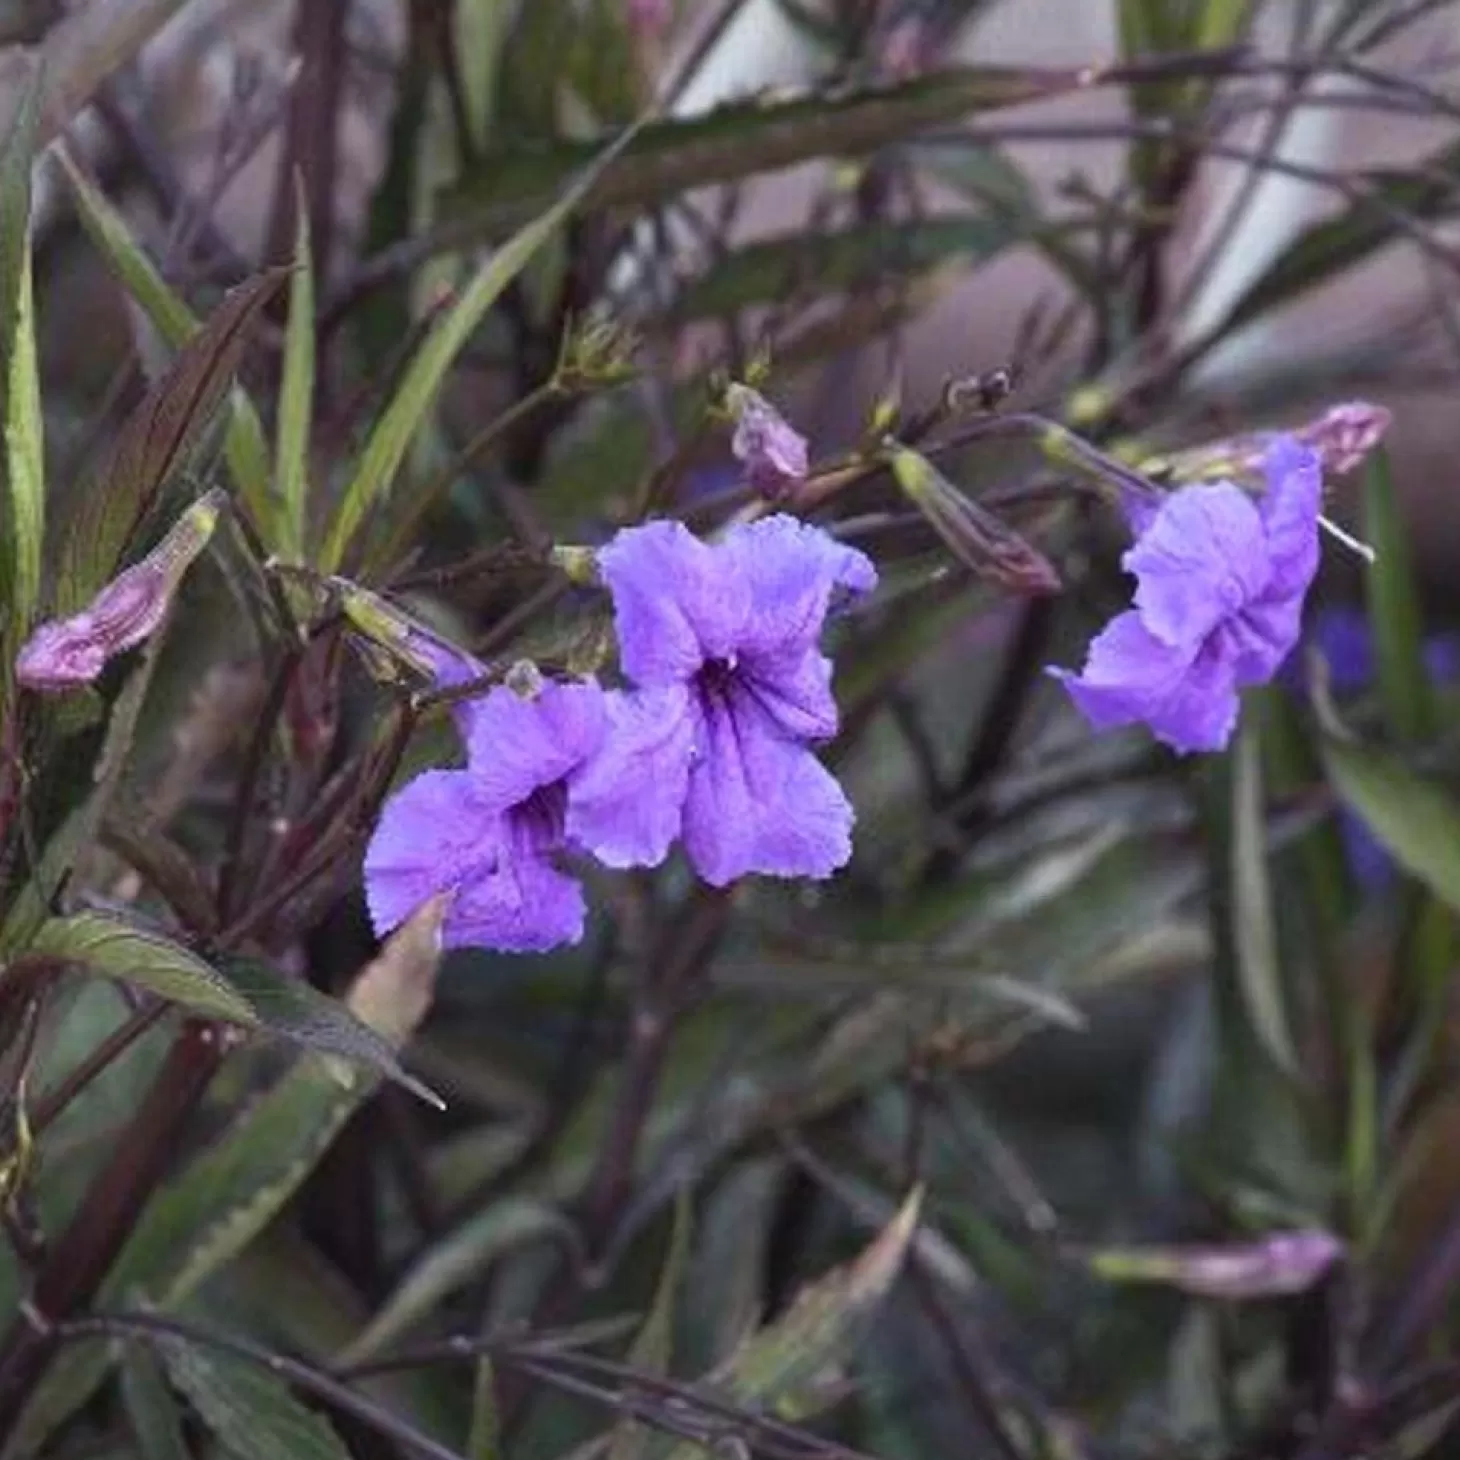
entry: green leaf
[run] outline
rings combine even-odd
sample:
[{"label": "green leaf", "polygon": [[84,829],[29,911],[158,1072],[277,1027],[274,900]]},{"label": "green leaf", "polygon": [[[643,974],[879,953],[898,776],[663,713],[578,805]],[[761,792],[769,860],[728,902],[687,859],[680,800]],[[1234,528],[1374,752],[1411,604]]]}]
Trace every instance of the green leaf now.
[{"label": "green leaf", "polygon": [[488,1357],[478,1361],[474,1378],[471,1424],[465,1453],[468,1460],[498,1460],[501,1454],[500,1429],[494,1367]]},{"label": "green leaf", "polygon": [[[853,90],[834,97],[807,93],[790,100],[734,102],[701,116],[647,124],[621,158],[594,180],[581,201],[585,210],[660,205],[683,192],[789,167],[824,156],[861,157],[926,130],[964,121],[970,114],[1084,89],[1099,78],[1076,70],[1052,72],[991,68],[952,68],[897,85]],[[589,142],[521,146],[489,155],[477,174],[443,200],[443,214],[455,214],[475,237],[501,237],[534,215],[554,189],[591,159],[601,144]]]},{"label": "green leaf", "polygon": [[219,959],[220,973],[251,1010],[261,1029],[326,1058],[337,1079],[347,1087],[361,1083],[368,1076],[381,1076],[402,1086],[429,1104],[444,1108],[439,1098],[402,1068],[393,1043],[352,1012],[345,1004],[259,960],[231,956]]},{"label": "green leaf", "polygon": [[[681,1186],[676,1194],[669,1247],[649,1311],[628,1352],[627,1363],[636,1372],[660,1377],[669,1371],[674,1345],[674,1319],[690,1250],[693,1208],[688,1186]],[[621,1420],[615,1425],[607,1460],[635,1460],[647,1452],[650,1433],[647,1428],[630,1420]]]},{"label": "green leaf", "polygon": [[1404,236],[1392,214],[1403,213],[1419,221],[1447,216],[1456,209],[1460,164],[1460,144],[1451,144],[1419,160],[1411,170],[1373,169],[1349,179],[1355,201],[1337,216],[1307,227],[1290,243],[1241,296],[1209,338],[1213,343],[1358,264],[1382,247]]},{"label": "green leaf", "polygon": [[94,974],[130,984],[210,1017],[247,1025],[258,1023],[253,1007],[220,973],[194,954],[164,936],[134,926],[102,913],[82,912],[67,917],[53,918],[41,926],[29,948],[31,954],[58,959]]},{"label": "green leaf", "polygon": [[1367,461],[1364,483],[1364,532],[1376,558],[1366,569],[1366,599],[1375,652],[1378,685],[1389,729],[1400,741],[1415,742],[1429,738],[1436,730],[1436,707],[1424,660],[1422,618],[1408,541],[1393,488],[1387,455],[1381,447]]},{"label": "green leaf", "polygon": [[1323,758],[1331,784],[1399,863],[1452,908],[1460,909],[1460,807],[1438,786],[1418,776],[1396,760],[1376,750],[1354,746],[1330,737],[1323,742]]},{"label": "green leaf", "polygon": [[1233,756],[1231,834],[1232,935],[1238,987],[1255,1037],[1280,1068],[1295,1079],[1299,1074],[1299,1061],[1288,1022],[1270,882],[1259,723],[1251,716],[1241,726]]},{"label": "green leaf", "polygon": [[277,543],[270,544],[288,561],[303,562],[309,487],[311,421],[315,386],[315,315],[313,266],[307,208],[301,198],[295,210],[298,219],[277,416],[276,450],[275,454],[280,527]]},{"label": "green leaf", "polygon": [[433,404],[449,367],[497,298],[580,203],[603,171],[635,134],[631,128],[552,205],[493,253],[464,288],[453,306],[431,330],[412,358],[397,389],[365,445],[356,474],[345,491],[327,533],[319,564],[322,573],[336,573],[365,517],[390,490],[411,441]]},{"label": "green leaf", "polygon": [[182,1433],[181,1416],[153,1353],[144,1347],[129,1345],[123,1354],[121,1362],[121,1397],[144,1460],[192,1460]]},{"label": "green leaf", "polygon": [[[0,609],[7,646],[19,645],[27,633],[39,594],[42,562],[45,500],[43,434],[35,335],[30,232],[30,184],[38,118],[38,88],[27,86],[0,154],[0,400],[4,447],[0,462],[4,490],[0,497]],[[4,675],[8,683],[14,648],[8,647]]]},{"label": "green leaf", "polygon": [[373,1356],[438,1307],[441,1302],[474,1280],[506,1251],[547,1238],[570,1239],[576,1234],[572,1225],[559,1209],[548,1203],[524,1197],[504,1197],[475,1214],[424,1253],[407,1272],[375,1317],[336,1359],[339,1364],[353,1364]]},{"label": "green leaf", "polygon": [[[202,327],[196,316],[170,288],[132,236],[125,220],[77,167],[64,146],[55,151],[74,195],[80,222],[115,276],[172,349],[182,349]],[[229,392],[229,417],[224,436],[224,457],[236,490],[268,547],[274,547],[278,536],[278,508],[272,489],[268,447],[258,413],[242,387],[234,385]]]},{"label": "green leaf", "polygon": [[240,1460],[266,1457],[270,1460],[350,1460],[349,1453],[327,1420],[292,1397],[287,1386],[262,1366],[169,1337],[157,1344],[171,1381],[186,1398],[226,1451]]},{"label": "green leaf", "polygon": [[66,541],[57,606],[62,615],[77,611],[114,574],[133,537],[154,504],[164,483],[197,443],[215,411],[225,397],[253,324],[283,281],[283,270],[273,270],[231,290],[203,327],[184,346],[161,381],[153,387],[124,424],[112,455],[105,484],[88,494]]},{"label": "green leaf", "polygon": [[[798,1402],[832,1364],[844,1358],[894,1282],[917,1226],[922,1194],[920,1188],[913,1191],[891,1222],[854,1262],[827,1275],[801,1291],[788,1311],[780,1318],[751,1335],[719,1370],[709,1377],[715,1388],[741,1404],[760,1404],[775,1412],[786,1406],[800,1409]],[[698,1446],[686,1444],[672,1450],[672,1460],[694,1460],[700,1453]]]}]

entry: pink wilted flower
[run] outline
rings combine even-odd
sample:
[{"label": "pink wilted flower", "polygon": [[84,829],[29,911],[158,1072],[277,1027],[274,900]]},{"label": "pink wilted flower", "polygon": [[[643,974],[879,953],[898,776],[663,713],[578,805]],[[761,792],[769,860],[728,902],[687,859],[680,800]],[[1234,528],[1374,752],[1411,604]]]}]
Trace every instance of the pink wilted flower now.
[{"label": "pink wilted flower", "polygon": [[736,423],[731,445],[732,452],[745,468],[748,481],[757,492],[771,500],[782,499],[790,486],[805,479],[809,469],[807,440],[794,430],[780,413],[753,388],[733,382],[726,391],[725,404]]},{"label": "pink wilted flower", "polygon": [[1096,730],[1145,722],[1159,739],[1181,752],[1222,749],[1229,742],[1238,719],[1238,690],[1270,680],[1299,638],[1303,601],[1316,573],[1322,484],[1318,453],[1289,437],[1275,438],[1263,460],[1267,489],[1257,501],[1230,481],[1183,487],[1150,504],[1128,503],[1127,511],[1139,536],[1121,563],[1138,580],[1132,609],[1116,617],[1093,642],[1082,674],[1051,668]]},{"label": "pink wilted flower", "polygon": [[1303,1291],[1317,1283],[1343,1255],[1343,1243],[1329,1231],[1311,1228],[1272,1234],[1257,1241],[1218,1246],[1179,1246],[1143,1249],[1110,1249],[1089,1254],[1087,1261],[1094,1274],[1113,1281],[1160,1283],[1197,1296],[1236,1301],[1291,1295]]},{"label": "pink wilted flower", "polygon": [[[835,593],[865,594],[875,586],[876,572],[866,556],[791,516],[777,515],[730,529],[715,545],[699,541],[678,521],[658,521],[622,531],[599,553],[600,571],[613,599],[623,672],[644,692],[657,693],[664,734],[647,794],[656,798],[656,811],[681,822],[689,861],[706,881],[720,887],[750,873],[825,878],[848,860],[853,811],[841,788],[810,748],[835,734],[839,720],[831,689],[831,664],[819,648],[823,623]],[[681,746],[681,763],[669,753]]]},{"label": "pink wilted flower", "polygon": [[1326,471],[1334,475],[1344,475],[1356,468],[1380,443],[1392,420],[1392,413],[1385,407],[1368,402],[1356,401],[1335,406],[1293,433],[1297,440],[1317,452]]},{"label": "pink wilted flower", "polygon": [[16,673],[20,685],[44,693],[59,692],[94,682],[111,658],[146,641],[160,626],[185,571],[206,547],[215,528],[224,499],[223,493],[213,490],[193,504],[148,555],[106,584],[87,607],[65,618],[39,624],[17,656]]}]

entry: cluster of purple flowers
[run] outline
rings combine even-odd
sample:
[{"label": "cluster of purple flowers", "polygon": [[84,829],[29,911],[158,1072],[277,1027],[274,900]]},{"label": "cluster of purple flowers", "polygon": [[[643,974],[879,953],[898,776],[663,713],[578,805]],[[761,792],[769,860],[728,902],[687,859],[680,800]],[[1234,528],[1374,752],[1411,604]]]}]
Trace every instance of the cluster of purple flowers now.
[{"label": "cluster of purple flowers", "polygon": [[[657,865],[678,838],[698,875],[719,887],[748,874],[825,878],[849,859],[852,806],[811,749],[838,729],[829,661],[819,647],[823,624],[835,596],[870,592],[877,577],[867,557],[790,516],[776,515],[730,529],[714,544],[702,542],[676,521],[657,521],[622,531],[598,553],[598,570],[613,600],[624,689],[604,689],[596,680],[497,687],[457,708],[467,765],[418,775],[388,802],[366,854],[366,898],[378,933],[395,928],[429,897],[448,892],[445,944],[538,952],[580,938],[586,914],[582,888],[563,865],[568,855],[586,855],[614,868]],[[463,656],[445,656],[436,674],[443,683],[474,677],[482,669]]]}]

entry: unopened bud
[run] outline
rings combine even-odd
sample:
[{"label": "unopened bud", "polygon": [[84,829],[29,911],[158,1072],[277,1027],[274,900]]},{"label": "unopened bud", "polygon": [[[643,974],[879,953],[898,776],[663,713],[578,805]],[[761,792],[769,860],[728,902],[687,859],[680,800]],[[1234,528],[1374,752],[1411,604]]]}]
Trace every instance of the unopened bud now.
[{"label": "unopened bud", "polygon": [[896,442],[889,444],[887,461],[900,488],[954,555],[974,572],[1018,593],[1045,594],[1058,592],[1062,585],[1057,572],[1047,558],[995,516],[968,499],[922,455]]},{"label": "unopened bud", "polygon": [[585,587],[596,586],[600,580],[596,549],[575,545],[555,545],[549,551],[549,562],[566,576],[575,585]]},{"label": "unopened bud", "polygon": [[209,543],[226,499],[222,491],[209,491],[184,513],[163,539],[149,554],[105,585],[87,607],[66,618],[42,623],[17,655],[16,672],[19,684],[44,693],[59,692],[93,682],[111,658],[146,641],[160,626],[184,573]]},{"label": "unopened bud", "polygon": [[755,390],[743,384],[733,382],[725,391],[725,407],[736,423],[731,445],[732,452],[745,468],[749,483],[761,495],[772,501],[783,498],[791,486],[805,479],[808,471],[808,448],[806,439],[794,430],[779,412]]},{"label": "unopened bud", "polygon": [[1327,473],[1340,476],[1352,471],[1379,445],[1392,420],[1392,413],[1384,406],[1358,401],[1335,406],[1293,433],[1300,442],[1317,452]]},{"label": "unopened bud", "polygon": [[331,586],[338,592],[345,618],[371,652],[371,662],[380,677],[389,681],[398,681],[401,666],[443,688],[473,681],[487,675],[487,667],[464,650],[446,640],[391,602],[346,579],[334,579]]},{"label": "unopened bud", "polygon": [[1198,1296],[1230,1300],[1247,1300],[1295,1294],[1315,1285],[1341,1257],[1344,1247],[1336,1236],[1320,1228],[1274,1234],[1257,1242],[1224,1246],[1200,1246],[1100,1251],[1087,1256],[1088,1267],[1098,1276],[1114,1281],[1164,1284]]}]

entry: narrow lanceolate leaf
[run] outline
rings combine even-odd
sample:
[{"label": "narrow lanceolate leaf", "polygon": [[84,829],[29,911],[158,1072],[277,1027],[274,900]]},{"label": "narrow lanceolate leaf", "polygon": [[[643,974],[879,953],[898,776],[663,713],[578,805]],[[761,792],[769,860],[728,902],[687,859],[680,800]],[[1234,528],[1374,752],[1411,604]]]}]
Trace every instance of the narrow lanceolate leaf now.
[{"label": "narrow lanceolate leaf", "polygon": [[[854,1262],[827,1275],[801,1291],[788,1312],[750,1337],[711,1378],[714,1387],[739,1403],[756,1403],[772,1410],[789,1405],[797,1408],[829,1366],[847,1357],[896,1278],[917,1226],[922,1197],[921,1188],[914,1190],[892,1221]],[[697,1446],[683,1445],[672,1451],[672,1460],[690,1460],[700,1454]]]},{"label": "narrow lanceolate leaf", "polygon": [[379,1076],[396,1082],[430,1104],[441,1107],[441,1100],[401,1067],[393,1041],[352,1011],[348,1006],[258,960],[230,958],[219,963],[223,977],[253,1013],[262,1030],[326,1058],[342,1084],[350,1087]]},{"label": "narrow lanceolate leaf", "polygon": [[1397,760],[1374,749],[1356,747],[1331,738],[1324,741],[1323,758],[1329,778],[1336,791],[1405,869],[1421,881],[1452,908],[1460,909],[1460,806],[1432,781],[1421,778]]},{"label": "narrow lanceolate leaf", "polygon": [[1378,685],[1390,731],[1401,740],[1412,742],[1428,737],[1436,730],[1433,693],[1424,662],[1421,612],[1407,539],[1394,491],[1387,458],[1382,448],[1369,458],[1364,481],[1364,537],[1376,554],[1365,575],[1368,614],[1373,637]]},{"label": "narrow lanceolate leaf", "polygon": [[434,404],[447,370],[493,303],[582,200],[595,181],[636,132],[631,128],[557,201],[495,251],[470,280],[451,309],[435,325],[413,357],[391,401],[367,441],[357,472],[343,495],[329,527],[319,566],[323,573],[336,572],[366,516],[390,490],[413,437]]},{"label": "narrow lanceolate leaf", "polygon": [[[1094,68],[1039,72],[1030,68],[953,68],[897,85],[850,90],[839,95],[805,94],[785,100],[738,101],[701,116],[661,120],[646,126],[620,159],[593,180],[584,204],[592,208],[659,204],[680,192],[793,166],[822,156],[859,157],[931,129],[961,121],[973,114],[1100,85],[1104,77]],[[523,146],[489,155],[467,183],[444,199],[444,212],[473,221],[482,237],[500,237],[534,215],[554,187],[593,159],[593,143]]]},{"label": "narrow lanceolate leaf", "polygon": [[[668,1372],[673,1355],[674,1319],[689,1254],[692,1219],[692,1206],[687,1188],[682,1187],[677,1195],[669,1246],[649,1312],[631,1346],[627,1362],[636,1372],[658,1376]],[[624,1418],[615,1426],[607,1460],[636,1460],[648,1452],[649,1432],[641,1425]]]},{"label": "narrow lanceolate leaf", "polygon": [[[138,1294],[154,1308],[174,1310],[272,1224],[325,1154],[339,1131],[379,1085],[371,1075],[345,1085],[323,1059],[305,1055],[260,1096],[241,1108],[221,1134],[153,1196],[106,1281],[100,1301],[103,1307],[134,1303]],[[346,995],[346,1008],[395,1046],[403,1045],[428,1008],[440,955],[439,934],[445,903],[428,904],[388,940],[379,957],[364,969]],[[106,1377],[109,1361],[106,1345],[77,1345],[39,1384],[4,1455],[10,1460],[35,1454],[49,1436],[87,1401]]]},{"label": "narrow lanceolate leaf", "polygon": [[128,924],[102,913],[82,912],[68,917],[54,918],[42,925],[28,950],[35,955],[58,959],[91,973],[130,984],[205,1015],[249,1026],[259,1022],[251,1004],[216,970],[194,954],[164,936]]},{"label": "narrow lanceolate leaf", "polygon": [[0,408],[4,450],[0,457],[3,491],[0,495],[0,621],[11,649],[24,637],[39,593],[44,515],[43,435],[35,342],[29,226],[31,174],[37,123],[38,93],[34,84],[26,90],[0,153]]},{"label": "narrow lanceolate leaf", "polygon": [[114,572],[133,535],[145,519],[167,479],[197,443],[225,396],[254,322],[283,281],[283,270],[272,270],[231,291],[200,331],[184,346],[161,381],[149,391],[122,428],[103,482],[91,492],[67,539],[57,606],[64,615],[81,607]]},{"label": "narrow lanceolate leaf", "polygon": [[182,1431],[182,1419],[179,1406],[167,1384],[154,1353],[145,1348],[134,1346],[128,1349],[121,1361],[121,1394],[125,1410],[143,1460],[191,1460]]},{"label": "narrow lanceolate leaf", "polygon": [[181,1340],[169,1338],[157,1344],[170,1378],[228,1454],[240,1460],[266,1456],[271,1460],[350,1460],[349,1452],[324,1416],[293,1397],[285,1384],[262,1366]]},{"label": "narrow lanceolate leaf", "polygon": [[[165,281],[130,232],[127,223],[61,147],[56,152],[72,191],[81,223],[111,271],[170,347],[180,349],[201,329],[200,321]],[[276,547],[278,511],[272,489],[268,447],[258,413],[243,389],[235,384],[229,393],[229,416],[224,439],[225,460],[235,488],[268,547]]]},{"label": "narrow lanceolate leaf", "polygon": [[1300,1069],[1288,1021],[1269,876],[1268,845],[1258,721],[1250,717],[1241,728],[1234,754],[1232,785],[1231,873],[1233,904],[1233,944],[1237,968],[1237,980],[1249,1023],[1260,1044],[1283,1071],[1296,1078]]},{"label": "narrow lanceolate leaf", "polygon": [[307,207],[301,202],[296,209],[298,220],[281,383],[278,402],[275,459],[280,518],[279,539],[271,545],[288,561],[303,562],[308,499],[310,432],[315,382],[315,292]]}]

